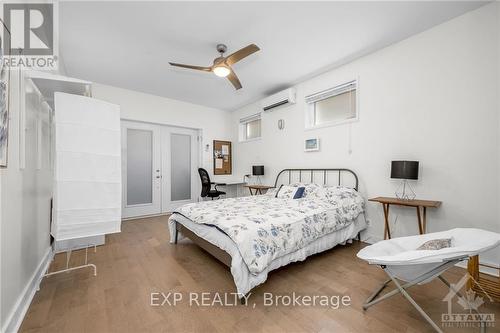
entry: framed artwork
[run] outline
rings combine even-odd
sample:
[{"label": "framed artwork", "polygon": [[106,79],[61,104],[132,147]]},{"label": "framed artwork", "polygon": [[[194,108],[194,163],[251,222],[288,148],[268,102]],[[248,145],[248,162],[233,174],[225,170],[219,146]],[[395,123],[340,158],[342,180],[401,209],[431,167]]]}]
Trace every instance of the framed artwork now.
[{"label": "framed artwork", "polygon": [[[7,167],[8,151],[8,141],[9,119],[9,106],[10,102],[9,98],[10,86],[10,70],[5,63],[5,56],[7,51],[4,47],[4,40],[2,40],[2,36],[0,36],[0,168],[4,168]],[[0,29],[4,30],[3,38],[10,38],[9,31],[5,29],[3,21],[1,21]]]},{"label": "framed artwork", "polygon": [[319,138],[309,138],[311,139],[306,139],[304,142],[304,151],[309,152],[315,151],[319,151]]},{"label": "framed artwork", "polygon": [[214,175],[227,175],[232,174],[232,159],[231,142],[227,141],[213,140],[213,154],[214,164],[213,168],[214,172]]}]

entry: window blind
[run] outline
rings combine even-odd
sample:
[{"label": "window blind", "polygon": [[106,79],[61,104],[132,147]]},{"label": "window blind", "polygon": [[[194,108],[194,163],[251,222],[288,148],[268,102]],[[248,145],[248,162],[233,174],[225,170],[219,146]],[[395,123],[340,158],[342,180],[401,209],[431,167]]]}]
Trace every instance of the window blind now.
[{"label": "window blind", "polygon": [[240,124],[243,124],[257,120],[260,120],[261,118],[261,113],[257,113],[240,119]]},{"label": "window blind", "polygon": [[261,122],[260,117],[259,119],[253,120],[246,123],[245,122],[246,132],[246,139],[252,139],[257,138],[261,136]]},{"label": "window blind", "polygon": [[305,97],[305,99],[306,103],[310,104],[335,96],[348,92],[352,91],[357,89],[357,83],[355,80],[344,84],[310,95]]}]

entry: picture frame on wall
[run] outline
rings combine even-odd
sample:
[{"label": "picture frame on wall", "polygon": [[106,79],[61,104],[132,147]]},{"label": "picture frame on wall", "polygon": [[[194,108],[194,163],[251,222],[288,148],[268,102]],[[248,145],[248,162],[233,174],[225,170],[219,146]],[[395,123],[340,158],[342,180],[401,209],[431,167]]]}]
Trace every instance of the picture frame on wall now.
[{"label": "picture frame on wall", "polygon": [[309,152],[319,151],[319,138],[315,137],[316,138],[310,138],[305,140],[304,143],[304,151]]},{"label": "picture frame on wall", "polygon": [[0,38],[0,168],[6,168],[8,160],[9,113],[10,101],[10,71],[5,62],[5,56],[10,54],[4,47],[5,43],[4,42],[6,38],[10,38],[9,32],[6,28],[3,21],[0,20],[1,24],[0,29],[2,29],[4,33]]}]

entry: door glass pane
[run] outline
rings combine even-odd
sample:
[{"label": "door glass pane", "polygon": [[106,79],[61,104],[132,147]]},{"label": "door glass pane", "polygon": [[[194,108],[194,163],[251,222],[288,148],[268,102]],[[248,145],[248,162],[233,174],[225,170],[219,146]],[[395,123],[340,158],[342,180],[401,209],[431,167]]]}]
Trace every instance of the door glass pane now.
[{"label": "door glass pane", "polygon": [[152,203],[152,192],[153,188],[152,179],[153,167],[152,155],[153,133],[147,130],[131,129],[127,129],[127,205],[149,204]]},{"label": "door glass pane", "polygon": [[191,199],[191,135],[175,134],[171,134],[171,201],[184,200]]}]

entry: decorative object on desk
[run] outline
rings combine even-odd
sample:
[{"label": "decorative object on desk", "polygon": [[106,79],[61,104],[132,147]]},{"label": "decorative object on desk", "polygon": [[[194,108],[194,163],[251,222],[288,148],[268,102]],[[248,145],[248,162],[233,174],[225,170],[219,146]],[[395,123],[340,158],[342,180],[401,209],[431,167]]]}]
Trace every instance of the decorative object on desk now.
[{"label": "decorative object on desk", "polygon": [[403,180],[398,188],[395,193],[397,198],[405,200],[411,200],[415,199],[416,195],[408,180],[418,180],[419,162],[417,161],[391,161],[391,179],[401,179]]},{"label": "decorative object on desk", "polygon": [[[6,62],[4,62],[4,51],[1,46],[6,44],[4,42],[2,45],[2,37],[0,37],[0,168],[7,167],[8,147],[9,112],[10,96],[9,97],[10,87],[10,74],[11,70],[7,66]],[[3,25],[0,25],[4,32],[4,38],[10,38],[9,32],[7,29],[3,29]]]},{"label": "decorative object on desk", "polygon": [[306,139],[304,142],[304,151],[309,152],[315,151],[319,151],[319,138],[309,138],[311,139]]},{"label": "decorative object on desk", "polygon": [[214,140],[213,143],[214,175],[225,175],[232,174],[232,160],[231,141],[224,141]]},{"label": "decorative object on desk", "polygon": [[279,119],[278,122],[278,128],[279,130],[283,130],[285,126],[285,124],[284,119]]},{"label": "decorative object on desk", "polygon": [[264,175],[264,167],[263,165],[259,165],[257,166],[252,166],[252,174],[253,176],[257,176],[257,183],[260,184],[261,184],[261,181],[260,176]]}]

